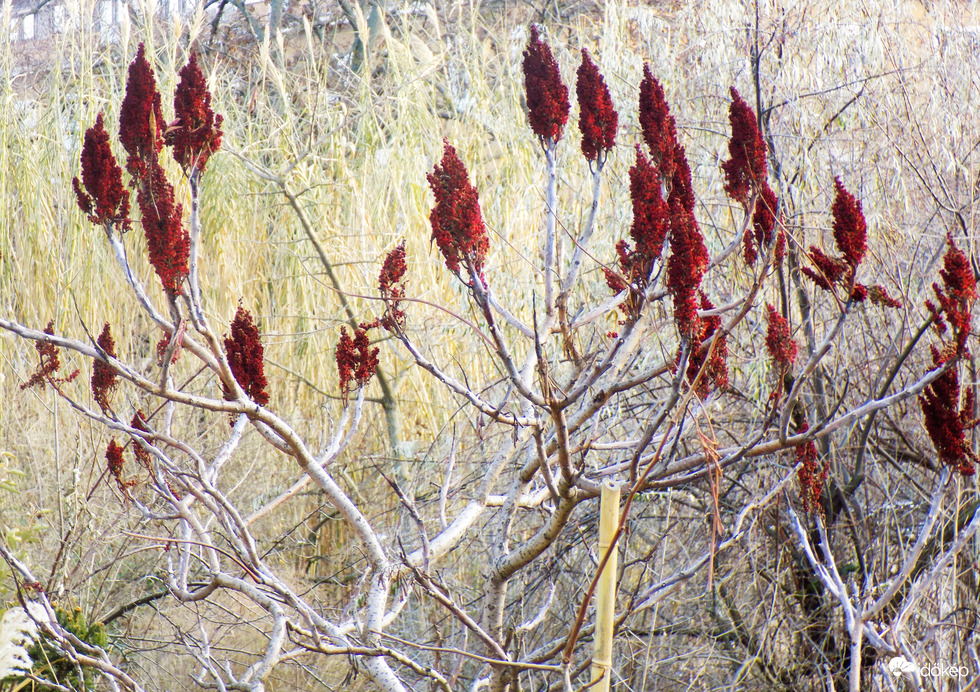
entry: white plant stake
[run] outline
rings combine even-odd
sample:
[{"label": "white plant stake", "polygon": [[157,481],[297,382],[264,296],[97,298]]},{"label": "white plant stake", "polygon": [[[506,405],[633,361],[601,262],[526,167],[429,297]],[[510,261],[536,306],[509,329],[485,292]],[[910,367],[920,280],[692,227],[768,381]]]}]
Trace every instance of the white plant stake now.
[{"label": "white plant stake", "polygon": [[613,544],[620,517],[620,486],[608,479],[601,485],[598,556],[600,560],[608,552],[610,553],[600,575],[597,588],[595,643],[591,671],[592,689],[598,692],[608,692],[610,688],[610,677],[612,670],[612,653],[615,619],[615,607],[617,583],[618,555],[618,546]]}]

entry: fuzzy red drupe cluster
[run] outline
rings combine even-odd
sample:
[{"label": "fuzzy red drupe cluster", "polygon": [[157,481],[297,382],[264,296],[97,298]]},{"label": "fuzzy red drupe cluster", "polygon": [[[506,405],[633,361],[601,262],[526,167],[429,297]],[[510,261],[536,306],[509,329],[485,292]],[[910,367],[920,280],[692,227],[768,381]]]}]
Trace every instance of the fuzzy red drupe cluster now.
[{"label": "fuzzy red drupe cluster", "polygon": [[[779,373],[777,389],[772,395],[772,399],[778,399],[785,382],[784,377],[790,370],[798,355],[798,344],[791,338],[789,323],[772,304],[766,304],[767,330],[765,342],[766,349]],[[820,464],[819,455],[813,439],[796,447],[796,458],[800,466],[798,471],[799,495],[804,511],[811,512],[819,509],[822,490],[828,471],[826,463]],[[801,413],[797,432],[803,433],[810,429]],[[791,386],[791,379],[785,386]]]},{"label": "fuzzy red drupe cluster", "polygon": [[653,262],[660,258],[670,224],[669,208],[661,193],[660,178],[655,167],[644,154],[638,144],[636,150],[636,162],[629,172],[631,201],[633,213],[630,235],[635,244],[636,252],[643,257],[645,273],[644,278],[649,275]]},{"label": "fuzzy red drupe cluster", "polygon": [[168,296],[174,298],[182,293],[182,283],[188,272],[189,236],[182,222],[182,206],[175,203],[173,190],[159,161],[159,155],[164,143],[162,134],[164,125],[161,102],[152,68],[146,58],[144,45],[140,44],[136,58],[130,66],[125,96],[120,113],[120,140],[129,155],[127,167],[138,188],[137,200],[140,208],[142,224],[147,241],[149,260],[159,277]]},{"label": "fuzzy red drupe cluster", "polygon": [[336,358],[341,389],[345,400],[353,389],[365,386],[377,368],[379,349],[370,347],[368,331],[380,326],[391,332],[400,333],[404,327],[406,315],[401,306],[401,302],[405,296],[405,287],[404,278],[407,271],[405,245],[404,240],[386,255],[378,279],[379,291],[385,303],[385,312],[382,317],[372,322],[360,324],[351,339],[345,328],[341,328],[341,337],[337,347]]},{"label": "fuzzy red drupe cluster", "polygon": [[841,281],[845,274],[846,266],[838,259],[828,256],[819,247],[811,246],[809,253],[810,259],[816,270],[806,267],[802,267],[803,273],[812,279],[815,284],[820,288],[828,291],[832,290],[833,286]]},{"label": "fuzzy red drupe cluster", "polygon": [[[93,363],[93,372],[91,380],[91,389],[94,399],[104,412],[111,408],[111,395],[117,385],[117,376],[114,368],[102,360],[96,359]],[[117,354],[109,323],[105,323],[104,327],[97,340],[97,344],[106,355],[115,358]]]},{"label": "fuzzy red drupe cluster", "polygon": [[[862,205],[844,187],[838,177],[835,181],[835,200],[832,208],[833,216],[833,233],[838,252],[842,253],[843,257],[833,257],[826,254],[818,247],[811,246],[808,254],[814,268],[802,267],[802,271],[821,289],[829,291],[838,283],[850,292],[854,286],[854,273],[863,256],[863,250],[866,246],[866,223],[863,216]],[[862,234],[861,239],[854,236],[858,233]]]},{"label": "fuzzy red drupe cluster", "polygon": [[93,224],[119,224],[123,229],[128,229],[131,223],[129,219],[130,206],[129,201],[129,192],[124,186],[122,180],[122,171],[112,152],[109,140],[109,135],[104,126],[103,115],[99,113],[95,125],[86,131],[81,156],[82,176],[73,178],[72,183],[79,207]]},{"label": "fuzzy red drupe cluster", "polygon": [[141,212],[142,224],[147,242],[149,260],[161,281],[164,290],[169,296],[174,297],[182,294],[182,283],[188,272],[190,237],[182,222],[182,205],[175,203],[174,191],[167,179],[163,167],[155,161],[150,164],[150,172],[141,182],[137,198]]},{"label": "fuzzy red drupe cluster", "polygon": [[666,288],[673,301],[674,319],[681,336],[689,340],[691,349],[686,373],[698,396],[705,396],[711,388],[724,388],[728,386],[727,355],[727,334],[719,334],[722,324],[718,315],[699,320],[698,309],[711,310],[714,306],[700,287],[710,258],[694,214],[695,202],[690,169],[684,149],[678,141],[676,124],[665,98],[663,89],[646,64],[639,97],[639,118],[644,142],[649,150],[649,155],[637,144],[635,164],[630,170],[630,191],[633,219],[630,231],[633,247],[624,239],[616,243],[619,273],[604,268],[607,285],[617,293],[630,288],[630,294],[621,306],[633,321],[638,318],[644,296],[667,242],[671,252],[666,262]]},{"label": "fuzzy red drupe cluster", "polygon": [[[696,337],[701,330],[697,317],[698,301],[701,282],[710,259],[694,213],[694,191],[691,181],[691,169],[684,150],[677,138],[677,126],[664,97],[663,88],[651,73],[648,65],[643,66],[643,80],[640,84],[640,125],[654,165],[659,166],[662,182],[667,191],[666,214],[669,226],[668,238],[671,254],[667,261],[667,289],[674,302],[674,320],[681,335],[689,338]],[[650,251],[656,250],[664,210],[655,200],[652,206],[654,223],[649,226]],[[630,193],[636,199],[638,191],[631,184]]]},{"label": "fuzzy red drupe cluster", "polygon": [[[974,476],[978,459],[966,437],[967,432],[978,425],[974,412],[974,387],[966,387],[962,396],[957,368],[953,365],[946,370],[926,388],[919,401],[923,413],[925,427],[937,451],[940,461],[951,466],[964,476]],[[951,358],[959,358],[954,352],[942,351],[933,346],[932,355],[934,367],[941,367]]]},{"label": "fuzzy red drupe cluster", "polygon": [[639,118],[643,138],[650,152],[652,162],[658,169],[669,200],[676,197],[681,203],[681,207],[691,214],[694,210],[696,201],[694,195],[691,173],[685,150],[679,142],[675,120],[669,109],[662,86],[653,76],[648,65],[644,63],[644,76],[639,88]]},{"label": "fuzzy red drupe cluster", "polygon": [[[660,177],[656,168],[637,144],[636,149],[636,162],[629,172],[633,218],[630,233],[635,249],[624,240],[617,241],[616,248],[622,277],[609,269],[605,269],[606,282],[613,291],[618,293],[631,285],[640,295],[645,291],[656,261],[660,259],[670,224],[669,208],[662,195]],[[636,301],[629,298],[626,308],[632,315],[635,311]]]},{"label": "fuzzy red drupe cluster", "polygon": [[128,495],[128,489],[136,485],[136,479],[124,480],[123,475],[124,464],[123,449],[113,438],[108,444],[105,457],[107,462],[107,468],[109,473],[116,482],[120,492],[124,495]]},{"label": "fuzzy red drupe cluster", "polygon": [[867,224],[862,209],[861,203],[849,192],[845,189],[840,179],[836,178],[834,182],[835,190],[835,198],[832,210],[833,218],[832,230],[836,245],[843,256],[843,262],[854,271],[864,258],[867,247]]},{"label": "fuzzy red drupe cluster", "polygon": [[676,197],[680,199],[683,208],[692,213],[695,207],[695,200],[690,169],[684,148],[679,142],[675,120],[669,109],[662,86],[653,76],[648,64],[644,64],[644,76],[639,87],[639,120],[644,141],[649,149],[652,162],[659,172],[669,198]]},{"label": "fuzzy red drupe cluster", "polygon": [[893,308],[901,308],[903,303],[899,300],[890,296],[884,287],[880,285],[867,286],[867,296],[871,303],[884,307]]},{"label": "fuzzy red drupe cluster", "polygon": [[733,101],[730,107],[729,117],[732,130],[732,135],[729,142],[729,160],[723,162],[722,167],[726,179],[725,190],[728,195],[748,209],[753,190],[759,190],[767,179],[767,163],[766,148],[759,129],[756,114],[733,86],[730,90]]},{"label": "fuzzy red drupe cluster", "polygon": [[860,202],[844,187],[840,179],[835,178],[835,198],[832,208],[832,229],[836,247],[841,257],[831,257],[815,246],[811,246],[807,255],[814,267],[801,267],[802,272],[813,281],[816,286],[827,291],[832,291],[836,285],[847,291],[848,299],[860,303],[870,298],[871,302],[886,307],[900,308],[902,303],[889,295],[886,289],[881,285],[866,286],[856,281],[856,273],[867,251],[867,225]]},{"label": "fuzzy red drupe cluster", "polygon": [[[149,452],[138,441],[134,440],[133,445],[134,456],[139,463],[149,470],[151,470],[152,462],[152,458]],[[139,409],[135,412],[129,426],[143,433],[149,433],[149,431],[145,415],[142,409]]]},{"label": "fuzzy red drupe cluster", "polygon": [[[682,336],[695,338],[704,331],[697,318],[700,284],[710,259],[694,214],[695,202],[690,169],[684,149],[678,142],[675,121],[665,100],[663,89],[645,64],[639,99],[639,118],[644,140],[650,152],[649,157],[637,146],[636,162],[630,171],[630,189],[633,212],[631,237],[635,244],[633,249],[623,240],[616,245],[621,276],[609,270],[605,271],[607,283],[615,292],[623,290],[630,284],[640,295],[645,289],[655,264],[662,254],[664,242],[669,241],[671,254],[667,261],[667,289],[674,301],[675,321]],[[638,301],[632,296],[623,307],[635,318]],[[667,200],[663,200],[662,189],[667,191]],[[692,352],[695,356],[698,346]]]},{"label": "fuzzy red drupe cluster", "polygon": [[532,25],[528,46],[523,55],[522,67],[525,78],[525,89],[529,121],[533,132],[543,141],[556,142],[560,139],[570,111],[568,88],[562,81],[557,63],[549,46],[541,40],[537,28]]},{"label": "fuzzy red drupe cluster", "polygon": [[639,120],[643,137],[650,151],[653,161],[665,179],[670,180],[673,173],[673,163],[678,140],[675,121],[670,112],[663,88],[653,75],[648,64],[644,64],[644,75],[639,88]]},{"label": "fuzzy red drupe cluster", "polygon": [[388,331],[400,330],[404,326],[405,318],[405,313],[401,307],[401,302],[405,295],[404,277],[407,271],[405,247],[405,242],[403,241],[387,254],[384,261],[378,278],[379,290],[386,303],[386,313],[378,323]]},{"label": "fuzzy red drupe cluster", "polygon": [[576,92],[580,109],[579,128],[582,135],[581,148],[584,155],[589,161],[598,161],[600,165],[605,161],[605,155],[614,147],[618,121],[618,114],[615,109],[606,83],[586,49],[582,48],[582,61],[577,73]]},{"label": "fuzzy red drupe cluster", "polygon": [[[697,396],[705,398],[712,389],[723,390],[729,386],[729,377],[727,363],[728,349],[727,334],[720,332],[722,325],[721,317],[717,315],[709,315],[698,321],[696,326],[697,330],[692,339],[692,351],[688,363],[687,378]],[[705,294],[700,292],[700,310],[709,311],[715,307]],[[719,334],[715,340],[715,333]]]},{"label": "fuzzy red drupe cluster", "polygon": [[951,236],[947,236],[948,247],[940,274],[943,284],[933,283],[932,287],[938,303],[926,300],[926,306],[933,318],[933,325],[940,336],[945,336],[948,326],[952,328],[954,350],[962,350],[969,334],[973,303],[977,300],[976,282],[973,270],[967,257],[956,245]]},{"label": "fuzzy red drupe cluster", "polygon": [[765,343],[767,351],[775,364],[782,370],[788,370],[796,360],[798,348],[796,342],[791,338],[788,321],[778,312],[772,304],[767,304],[767,331]]},{"label": "fuzzy red drupe cluster", "polygon": [[[128,71],[125,96],[120,109],[119,139],[127,154],[126,169],[131,177],[130,185],[137,189],[137,202],[148,247],[149,260],[160,279],[166,293],[172,300],[183,293],[182,283],[188,274],[190,239],[183,223],[183,207],[175,202],[174,193],[160,160],[160,153],[165,144],[172,146],[174,158],[195,183],[210,157],[220,146],[222,117],[211,110],[211,97],[194,53],[182,69],[174,100],[176,119],[170,126],[165,122],[153,69],[146,55],[145,46],[141,43]],[[122,183],[121,172],[109,145],[109,138],[100,113],[95,125],[86,132],[81,158],[82,176],[72,182],[79,206],[93,223],[119,225],[122,230],[129,229],[129,196]]]},{"label": "fuzzy red drupe cluster", "polygon": [[211,107],[211,94],[207,88],[203,74],[198,65],[196,53],[192,52],[188,62],[180,71],[180,81],[175,91],[174,102],[175,120],[168,129],[166,135],[166,143],[172,146],[174,158],[189,175],[191,171],[203,172],[210,156],[220,148],[223,133],[221,127],[223,120],[222,115],[215,115]]},{"label": "fuzzy red drupe cluster", "polygon": [[[752,220],[752,229],[746,231],[743,240],[743,255],[747,265],[753,265],[758,257],[758,248],[766,248],[772,241],[777,218],[778,198],[767,183],[763,182],[760,193],[755,205]],[[780,236],[777,242],[774,259],[777,264],[781,263],[785,246],[785,237],[780,230]]]},{"label": "fuzzy red drupe cluster", "polygon": [[[167,354],[172,338],[172,331],[163,328],[161,337],[157,342],[155,346],[156,359],[159,366],[163,366],[166,362]],[[169,363],[173,364],[178,361],[180,352],[179,342],[178,347],[171,353]]]},{"label": "fuzzy red drupe cluster", "polygon": [[941,348],[931,347],[933,364],[936,368],[947,366],[946,370],[926,388],[919,400],[926,429],[943,463],[953,466],[963,476],[975,475],[978,459],[965,435],[978,424],[974,411],[974,387],[966,387],[962,393],[957,370],[956,362],[969,353],[966,346],[972,320],[972,309],[977,297],[976,279],[969,261],[949,235],[941,273],[942,286],[935,282],[932,287],[939,305],[926,300],[926,306],[932,317],[933,327],[939,336],[945,338],[951,329],[952,333]]},{"label": "fuzzy red drupe cluster", "polygon": [[149,173],[149,163],[155,162],[164,144],[162,134],[165,123],[162,111],[160,94],[157,89],[153,70],[146,57],[144,44],[140,43],[136,57],[129,66],[125,97],[120,108],[120,126],[119,135],[120,141],[129,156],[127,160],[127,171],[136,179],[141,178]]},{"label": "fuzzy red drupe cluster", "polygon": [[[821,509],[820,500],[823,486],[828,474],[827,462],[821,463],[814,441],[810,440],[796,447],[796,459],[801,465],[797,473],[799,484],[799,495],[804,511],[813,512]],[[809,429],[808,424],[804,421],[797,431],[799,433],[806,433]]]},{"label": "fuzzy red drupe cluster", "polygon": [[361,328],[355,329],[353,339],[348,333],[346,328],[342,327],[340,339],[336,351],[336,359],[341,390],[346,399],[353,389],[362,387],[368,382],[378,366],[379,360],[379,348],[371,348],[366,329]]},{"label": "fuzzy red drupe cluster", "polygon": [[444,154],[442,160],[427,177],[436,201],[430,216],[432,236],[443,255],[448,269],[458,276],[461,264],[477,275],[481,275],[489,247],[489,243],[480,208],[478,193],[469,180],[468,172],[452,146],[444,139]]},{"label": "fuzzy red drupe cluster", "polygon": [[[224,339],[225,351],[229,366],[235,379],[248,396],[259,405],[268,404],[269,396],[266,390],[267,381],[264,375],[264,350],[260,341],[258,329],[250,313],[240,305],[231,324],[231,334]],[[230,393],[226,386],[225,391],[226,398],[230,398]]]},{"label": "fuzzy red drupe cluster", "polygon": [[[729,109],[729,117],[732,133],[729,143],[729,159],[721,164],[726,180],[724,188],[727,194],[748,212],[752,213],[752,227],[743,235],[743,255],[747,265],[753,265],[757,259],[759,250],[767,248],[773,242],[779,205],[777,196],[768,183],[767,152],[755,112],[733,87],[730,91],[733,100]],[[778,264],[782,262],[785,250],[785,236],[781,229],[777,234],[773,260]]]},{"label": "fuzzy red drupe cluster", "polygon": [[[60,357],[60,349],[51,342],[38,340],[34,344],[39,357],[39,365],[30,378],[20,386],[21,391],[39,385],[52,384],[54,385],[73,381],[80,373],[77,369],[65,377],[54,377],[61,366]],[[50,321],[44,330],[44,334],[54,335],[54,322]]]},{"label": "fuzzy red drupe cluster", "polygon": [[698,294],[701,282],[710,260],[701,232],[693,215],[682,206],[682,200],[673,196],[670,201],[671,229],[669,238],[670,242],[671,254],[667,262],[667,288],[673,299],[674,311],[674,320],[681,335],[691,339],[697,334],[700,327],[697,316]]},{"label": "fuzzy red drupe cluster", "polygon": [[126,166],[138,190],[137,197],[142,224],[147,241],[149,260],[161,281],[164,290],[172,299],[181,294],[183,279],[188,274],[189,236],[182,222],[182,206],[175,203],[173,189],[159,160],[159,154],[164,144],[163,131],[164,121],[153,70],[146,58],[144,45],[140,44],[136,58],[130,66],[125,95],[120,114],[120,140],[129,155]]}]

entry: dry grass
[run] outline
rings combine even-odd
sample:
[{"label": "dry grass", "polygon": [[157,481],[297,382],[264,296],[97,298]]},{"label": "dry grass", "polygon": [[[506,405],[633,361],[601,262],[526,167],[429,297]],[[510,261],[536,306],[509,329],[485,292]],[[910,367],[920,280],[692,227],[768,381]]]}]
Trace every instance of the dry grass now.
[{"label": "dry grass", "polygon": [[[493,243],[486,273],[499,299],[528,322],[543,280],[535,272],[544,217],[544,164],[522,111],[520,53],[526,43],[525,12],[475,15],[457,7],[443,12],[401,12],[390,16],[366,81],[345,72],[333,45],[301,27],[283,43],[206,54],[216,111],[225,114],[225,152],[212,159],[204,184],[203,272],[207,307],[214,323],[227,324],[240,300],[256,315],[266,340],[273,409],[318,441],[339,413],[333,347],[346,317],[292,209],[274,186],[258,178],[231,151],[276,174],[295,164],[284,180],[299,199],[349,294],[373,295],[380,256],[404,237],[410,263],[410,294],[473,319],[464,293],[428,242],[431,197],[425,181],[446,139],[457,147],[478,189]],[[761,86],[784,180],[794,180],[789,219],[809,243],[827,243],[832,176],[840,176],[865,203],[873,268],[866,279],[909,297],[904,315],[867,314],[848,347],[882,357],[889,346],[857,335],[911,330],[921,319],[921,298],[947,232],[975,251],[980,36],[973,10],[961,3],[937,2],[925,13],[916,2],[759,4],[757,26],[752,6],[725,0],[675,6],[607,2],[602,11],[547,25],[566,81],[572,82],[579,48],[588,46],[606,75],[621,116],[620,146],[609,159],[583,302],[607,295],[598,262],[611,262],[614,242],[629,233],[628,170],[638,133],[635,98],[644,60],[663,82],[692,164],[706,242],[714,253],[735,234],[732,209],[723,193],[719,161],[726,156],[728,87],[752,95],[751,47],[762,46]],[[19,321],[78,337],[112,323],[120,352],[149,366],[157,338],[131,298],[120,293],[120,274],[102,235],[82,217],[70,192],[83,132],[102,110],[114,129],[128,63],[139,39],[152,48],[162,93],[171,93],[190,37],[205,29],[191,24],[133,26],[127,42],[103,46],[91,32],[72,29],[53,40],[44,77],[19,72],[18,45],[0,40],[0,309]],[[0,339],[0,469],[21,494],[0,494],[0,523],[7,538],[22,537],[23,552],[45,565],[64,537],[68,555],[51,579],[94,615],[138,592],[153,560],[141,555],[102,569],[121,554],[124,509],[113,489],[98,485],[106,439],[48,394],[17,389],[34,366],[34,352],[5,334]],[[432,493],[453,437],[463,438],[461,454],[481,455],[472,420],[458,416],[458,402],[411,363],[402,350],[382,344],[382,366],[396,385],[405,442],[416,493]],[[501,373],[464,322],[418,302],[409,309],[411,327],[434,360],[478,383],[490,383]],[[713,689],[728,663],[717,642],[694,648],[668,636],[659,655],[666,688]],[[283,559],[294,560],[296,580],[307,578],[306,558],[344,535],[314,540],[318,499],[312,497],[265,523],[264,536],[290,535]],[[589,173],[578,153],[578,135],[571,126],[561,153],[560,222],[574,235],[587,213]],[[256,507],[294,480],[297,472],[266,453],[243,461],[235,494],[244,508]],[[650,499],[651,525],[666,531],[635,550],[656,555],[659,569],[700,549],[667,532],[680,515],[703,516],[669,494]],[[347,482],[374,493],[373,468],[389,455],[381,412],[373,409],[348,469]],[[740,334],[731,365],[736,386],[752,401],[764,396],[759,329]],[[701,586],[679,595],[674,612],[650,611],[623,645],[640,657],[649,654],[658,625],[688,618]],[[777,597],[778,587],[739,588],[742,566],[719,565],[718,581],[744,603]],[[163,655],[137,657],[152,678],[168,689],[181,689]],[[158,291],[138,230],[126,238],[144,283]],[[723,301],[739,278],[718,272],[708,278],[711,293]],[[157,618],[181,618],[169,610],[133,623],[134,630],[152,633],[167,629]],[[627,569],[626,580],[653,582],[661,575],[637,563]],[[368,321],[379,308],[370,299],[352,298],[357,317]],[[895,479],[877,470],[883,492],[900,494]],[[640,666],[630,682],[632,689],[650,689]],[[834,355],[839,376],[849,368],[847,350]],[[854,372],[855,381],[873,382],[877,372]],[[301,689],[297,681],[282,681],[283,689]],[[379,513],[394,505],[386,494]]]}]

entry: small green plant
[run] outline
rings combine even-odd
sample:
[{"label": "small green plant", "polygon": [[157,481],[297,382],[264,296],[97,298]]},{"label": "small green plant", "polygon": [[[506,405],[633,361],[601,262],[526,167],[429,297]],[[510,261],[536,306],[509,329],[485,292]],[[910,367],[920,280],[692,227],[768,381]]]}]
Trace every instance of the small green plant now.
[{"label": "small green plant", "polygon": [[[32,675],[41,680],[49,680],[63,687],[74,689],[88,689],[94,686],[97,675],[91,667],[83,667],[41,635],[28,652],[33,664],[31,671]],[[64,633],[91,647],[105,649],[109,643],[105,627],[100,623],[88,624],[81,607],[68,608],[55,604],[53,608],[57,623]],[[29,679],[24,686],[14,688],[32,692],[53,692],[56,688]]]}]

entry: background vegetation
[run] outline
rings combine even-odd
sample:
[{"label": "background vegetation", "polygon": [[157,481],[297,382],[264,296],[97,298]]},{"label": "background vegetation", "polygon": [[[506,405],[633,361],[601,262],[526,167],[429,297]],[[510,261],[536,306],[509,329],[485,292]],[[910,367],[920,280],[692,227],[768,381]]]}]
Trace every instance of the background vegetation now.
[{"label": "background vegetation", "polygon": [[[601,5],[389,4],[357,72],[351,71],[353,32],[339,13],[329,22],[304,5],[283,19],[281,33],[211,32],[208,14],[164,23],[141,7],[117,42],[105,43],[90,27],[91,5],[69,3],[71,24],[47,46],[41,69],[17,43],[0,37],[0,303],[4,315],[39,328],[53,318],[57,333],[83,339],[110,321],[120,352],[150,364],[159,334],[120,289],[119,271],[104,238],[77,209],[71,190],[84,131],[102,111],[113,133],[135,43],[145,41],[164,95],[171,93],[190,46],[200,50],[217,111],[225,116],[223,150],[211,160],[203,186],[203,272],[213,322],[227,325],[240,301],[253,312],[263,333],[271,398],[278,415],[327,439],[322,421],[339,419],[340,403],[333,356],[341,324],[372,318],[379,258],[402,239],[406,241],[411,297],[478,315],[428,239],[431,196],[425,180],[449,140],[467,165],[492,236],[487,275],[525,277],[540,250],[545,167],[526,122],[520,61],[529,21],[541,22],[569,84],[582,47],[596,56],[620,113],[622,142],[608,161],[592,256],[608,264],[629,227],[628,170],[638,132],[635,103],[645,60],[663,84],[694,174],[699,219],[712,255],[732,241],[738,216],[723,191],[720,163],[727,156],[729,87],[735,85],[761,111],[774,151],[772,165],[799,246],[829,243],[829,212],[835,175],[862,201],[869,226],[868,276],[904,300],[900,312],[861,310],[827,362],[827,378],[836,393],[875,391],[884,373],[874,365],[893,355],[920,323],[949,233],[973,261],[980,136],[980,35],[973,5],[956,2],[768,2],[634,3],[612,0]],[[35,367],[35,351],[5,334],[0,340],[0,517],[4,540],[45,579],[44,589],[91,622],[104,622],[119,656],[157,690],[193,687],[171,644],[191,616],[163,596],[155,552],[141,551],[132,540],[142,523],[104,473],[106,432],[73,415],[52,391],[18,389]],[[792,555],[775,510],[765,512],[735,550],[677,588],[670,599],[623,624],[619,644],[621,689],[823,689],[824,679],[796,670],[796,633],[814,624],[797,593],[809,585],[785,583]],[[412,522],[378,472],[391,473],[425,511],[435,513],[450,458],[462,478],[448,499],[450,512],[463,504],[468,475],[503,431],[485,426],[395,344],[381,343],[381,364],[398,411],[386,417],[379,383],[370,384],[366,422],[335,473],[350,493],[370,500],[378,526],[410,536]],[[792,468],[793,459],[776,457],[727,477],[715,493],[705,484],[644,495],[626,546],[624,589],[635,596],[697,556],[709,540],[709,519],[730,527],[747,491],[765,490]],[[871,438],[868,489],[854,530],[879,532],[875,568],[885,574],[912,540],[926,510],[937,463],[913,399],[881,416]],[[299,588],[317,588],[322,607],[342,609],[356,551],[332,507],[312,491],[263,518],[256,533]],[[936,607],[914,627],[923,657],[980,669],[976,644],[976,545],[931,596]],[[419,304],[411,308],[410,331],[435,359],[481,383],[495,380],[497,366],[477,337],[450,314]],[[729,350],[734,396],[713,402],[712,419],[720,431],[763,404],[769,390],[762,318]],[[594,507],[585,506],[546,565],[527,578],[527,594],[556,589],[556,603],[578,603],[591,568],[580,548],[594,541]],[[256,511],[298,479],[298,470],[248,438],[230,491],[245,511]],[[561,150],[560,224],[578,230],[587,214],[591,180],[572,128]],[[267,689],[335,689],[347,671],[300,662],[277,669]],[[249,617],[234,601],[214,605],[215,646],[248,650],[252,633],[239,625]],[[535,282],[494,281],[498,299],[530,323]],[[454,553],[444,577],[465,583],[486,547],[477,536]],[[956,478],[948,492],[949,526],[976,504],[976,481]],[[832,474],[853,465],[856,430],[824,443]],[[419,606],[406,628],[438,633],[444,613]],[[722,299],[746,278],[733,268],[711,278],[711,292]],[[608,294],[599,263],[590,263],[583,300]],[[158,289],[142,253],[132,252],[145,284]],[[880,665],[868,683],[883,690],[894,684]],[[824,629],[840,628],[839,613],[823,604]],[[977,380],[972,359],[960,377],[972,388]],[[925,681],[939,689],[958,689],[959,680]],[[14,601],[9,578],[0,597]],[[155,593],[162,597],[121,610]],[[134,231],[130,248],[145,243]]]}]

